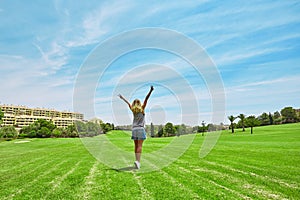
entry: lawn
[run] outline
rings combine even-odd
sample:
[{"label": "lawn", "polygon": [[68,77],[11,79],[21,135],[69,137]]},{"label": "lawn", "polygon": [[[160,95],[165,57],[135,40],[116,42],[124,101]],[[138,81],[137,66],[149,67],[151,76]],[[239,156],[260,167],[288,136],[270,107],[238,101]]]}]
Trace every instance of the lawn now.
[{"label": "lawn", "polygon": [[[123,162],[125,170],[108,166],[98,161],[87,149],[79,138],[33,139],[23,139],[0,142],[1,163],[0,174],[0,199],[300,199],[300,124],[294,124],[259,127],[254,127],[254,134],[251,136],[249,128],[244,132],[237,130],[233,135],[227,130],[222,133],[215,147],[205,158],[199,158],[199,150],[203,141],[204,137],[200,135],[196,135],[188,149],[177,159],[169,165],[161,169],[152,163],[142,162],[142,168],[153,167],[158,170],[144,173],[132,169],[133,157],[132,151],[133,145],[128,132],[116,131],[111,132],[98,138],[104,137],[122,151],[132,155],[132,160]],[[145,161],[148,154],[154,153],[167,146],[175,138],[148,138],[144,145]],[[102,149],[99,153],[109,153],[110,149]],[[177,139],[183,142],[187,136],[182,136]],[[170,154],[177,149],[169,148]],[[167,159],[168,153],[160,156]],[[117,155],[110,159],[119,160]],[[92,151],[98,151],[96,146]]]}]

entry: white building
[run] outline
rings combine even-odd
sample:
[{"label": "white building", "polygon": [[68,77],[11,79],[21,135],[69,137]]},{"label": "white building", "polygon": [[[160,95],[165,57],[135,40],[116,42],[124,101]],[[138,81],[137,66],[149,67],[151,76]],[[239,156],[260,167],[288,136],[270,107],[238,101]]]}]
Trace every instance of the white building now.
[{"label": "white building", "polygon": [[48,121],[52,121],[56,126],[60,128],[64,128],[74,123],[74,121],[83,121],[84,117],[83,114],[74,112],[62,112],[51,109],[37,108],[29,108],[24,106],[6,105],[0,105],[0,107],[3,113],[4,113],[4,117],[2,119],[2,126],[14,126],[17,128],[21,128],[25,126],[27,126],[33,123],[39,119],[44,119]]}]

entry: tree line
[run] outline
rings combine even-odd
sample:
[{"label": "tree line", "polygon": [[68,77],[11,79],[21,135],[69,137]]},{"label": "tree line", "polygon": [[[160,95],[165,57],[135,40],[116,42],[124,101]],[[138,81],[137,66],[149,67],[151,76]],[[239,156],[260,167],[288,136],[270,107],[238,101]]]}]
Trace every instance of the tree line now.
[{"label": "tree line", "polygon": [[[73,124],[65,128],[59,128],[54,125],[52,121],[48,121],[43,119],[40,119],[28,126],[22,128],[19,132],[12,126],[0,127],[0,138],[23,138],[27,137],[31,138],[36,137],[42,138],[55,137],[88,137],[106,133],[109,131],[116,129],[127,130],[131,130],[131,125],[119,126],[115,127],[113,123],[105,123],[101,120],[96,118],[86,122],[78,121]],[[251,134],[253,133],[253,127],[258,126],[274,125],[278,124],[293,123],[300,122],[300,109],[295,109],[291,107],[285,107],[279,112],[277,111],[273,113],[263,113],[257,117],[253,115],[247,116],[244,113],[237,116],[228,116],[230,123],[229,128],[233,134],[235,128],[242,128],[243,131],[250,126]],[[168,122],[164,125],[146,125],[146,132],[150,134],[151,137],[163,137],[178,136],[190,133],[201,133],[203,136],[205,132],[228,129],[223,123],[218,125],[212,124],[207,124],[203,121],[199,126],[188,126],[184,124],[178,125]],[[0,108],[0,124],[4,115]],[[240,120],[235,124],[236,119]]]},{"label": "tree line", "polygon": [[[269,112],[269,113],[264,112],[260,115],[257,118],[255,115],[251,115],[247,117],[243,114],[236,116],[230,115],[232,116],[228,116],[228,118],[230,122],[230,128],[232,133],[234,133],[234,129],[237,128],[242,128],[243,133],[245,130],[245,128],[250,127],[250,133],[253,134],[253,127],[258,126],[274,125],[290,123],[295,123],[300,122],[300,109],[295,109],[292,107],[286,107],[280,110],[280,112],[278,111],[274,112],[273,114]],[[237,123],[233,123],[236,119],[240,119]]]},{"label": "tree line", "polygon": [[[114,129],[114,124],[106,123],[98,119],[94,119],[87,122],[79,121],[75,121],[74,124],[70,125],[65,128],[60,128],[55,125],[52,121],[48,121],[44,119],[39,119],[28,126],[22,127],[18,132],[14,126],[5,126],[0,128],[0,139],[8,140],[12,139],[21,138],[56,138],[63,137],[61,138],[74,137],[89,137],[107,133],[109,131]],[[0,125],[2,119],[4,115],[0,108]]]},{"label": "tree line", "polygon": [[[204,121],[203,121],[200,126],[190,126],[183,124],[177,125],[170,122],[165,123],[167,124],[155,125],[152,122],[149,126],[147,124],[145,128],[150,137],[168,137],[177,136],[194,133],[202,133],[202,135],[206,132],[214,131],[219,130],[225,130],[226,126],[222,123],[220,125],[208,124],[204,123]],[[131,125],[124,125],[120,126],[116,126],[115,129],[118,130],[125,130],[130,131],[131,129]]]},{"label": "tree line", "polygon": [[[282,111],[277,111],[273,113],[263,113],[257,117],[253,115],[247,116],[245,114],[241,114],[237,116],[228,116],[230,123],[229,128],[233,134],[234,133],[234,129],[238,128],[242,128],[243,132],[245,131],[245,128],[250,128],[250,133],[253,134],[253,127],[260,126],[273,125],[289,123],[295,123],[300,122],[300,109],[295,109],[292,107],[286,107],[280,110]],[[146,132],[152,137],[161,137],[178,136],[190,133],[200,133],[203,135],[207,132],[222,130],[228,129],[228,126],[225,126],[222,122],[218,125],[210,123],[206,124],[203,120],[200,125],[191,127],[184,124],[179,125],[175,125],[168,121],[165,125],[153,125],[153,123],[150,125],[146,125]],[[127,125],[123,126],[117,126],[116,129],[127,130],[131,130],[131,125]],[[237,119],[239,119],[238,123],[233,122]]]}]

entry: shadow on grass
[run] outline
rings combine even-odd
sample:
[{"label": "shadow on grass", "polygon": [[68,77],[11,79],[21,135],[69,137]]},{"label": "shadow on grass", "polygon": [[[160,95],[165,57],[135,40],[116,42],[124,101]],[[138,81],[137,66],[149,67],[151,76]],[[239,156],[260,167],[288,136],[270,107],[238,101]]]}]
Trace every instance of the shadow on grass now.
[{"label": "shadow on grass", "polygon": [[113,168],[109,170],[113,170],[119,172],[123,172],[136,171],[137,169],[133,166],[129,166],[131,167],[118,168],[120,169]]}]

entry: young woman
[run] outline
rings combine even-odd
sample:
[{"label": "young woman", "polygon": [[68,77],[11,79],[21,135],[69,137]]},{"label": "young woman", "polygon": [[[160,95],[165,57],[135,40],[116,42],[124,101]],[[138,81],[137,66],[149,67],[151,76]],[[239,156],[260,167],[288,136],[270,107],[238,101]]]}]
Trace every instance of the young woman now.
[{"label": "young woman", "polygon": [[120,93],[118,96],[127,103],[129,107],[133,114],[132,132],[132,136],[131,139],[134,140],[135,148],[135,156],[136,160],[134,163],[136,168],[139,169],[140,167],[140,161],[142,150],[142,145],[145,139],[146,139],[145,124],[145,108],[147,104],[147,102],[151,94],[154,89],[152,85],[147,95],[142,105],[139,99],[135,99],[131,105]]}]

